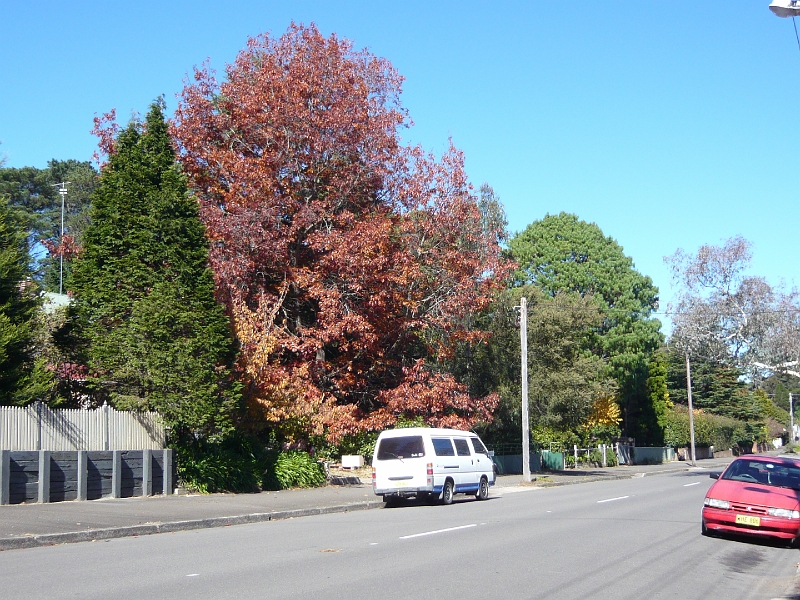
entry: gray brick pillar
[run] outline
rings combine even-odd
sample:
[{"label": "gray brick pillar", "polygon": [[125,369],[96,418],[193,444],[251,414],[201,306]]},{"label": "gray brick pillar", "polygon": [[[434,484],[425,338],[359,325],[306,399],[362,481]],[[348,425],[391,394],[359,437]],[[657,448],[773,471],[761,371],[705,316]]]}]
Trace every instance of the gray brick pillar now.
[{"label": "gray brick pillar", "polygon": [[50,458],[51,452],[48,450],[39,450],[39,457],[38,490],[38,503],[49,503],[50,499]]},{"label": "gray brick pillar", "polygon": [[171,495],[173,492],[173,449],[165,449],[163,452],[163,495]]},{"label": "gray brick pillar", "polygon": [[142,497],[152,496],[152,450],[148,449],[142,450]]},{"label": "gray brick pillar", "polygon": [[0,505],[6,505],[10,503],[10,450],[0,450]]},{"label": "gray brick pillar", "polygon": [[122,475],[121,471],[122,451],[118,450],[114,450],[112,453],[113,460],[112,461],[112,483],[111,498],[121,498],[121,483]]},{"label": "gray brick pillar", "polygon": [[88,496],[88,451],[77,451],[77,500],[87,500]]}]

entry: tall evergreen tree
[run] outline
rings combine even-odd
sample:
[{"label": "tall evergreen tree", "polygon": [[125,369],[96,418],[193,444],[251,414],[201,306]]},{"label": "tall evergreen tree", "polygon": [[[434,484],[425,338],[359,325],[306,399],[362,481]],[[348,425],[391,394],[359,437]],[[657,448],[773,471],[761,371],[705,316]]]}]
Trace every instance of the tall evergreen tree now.
[{"label": "tall evergreen tree", "polygon": [[618,382],[620,404],[623,412],[623,429],[627,435],[636,436],[639,441],[647,441],[650,433],[647,422],[653,412],[647,388],[648,361],[663,342],[659,321],[651,316],[658,303],[658,290],[650,278],[637,272],[631,258],[625,255],[621,246],[613,239],[604,235],[598,225],[580,220],[575,214],[559,213],[534,222],[510,240],[510,255],[519,266],[514,275],[515,286],[534,284],[552,297],[561,292],[575,293],[592,298],[599,308],[603,317],[588,345],[592,351],[607,360],[609,374]]},{"label": "tall evergreen tree", "polygon": [[207,266],[208,248],[196,201],[187,193],[186,181],[176,164],[161,101],[152,104],[144,123],[132,122],[119,133],[92,199],[90,222],[83,236],[84,252],[74,263],[69,289],[75,293],[79,329],[86,344],[86,362],[98,381],[97,399],[106,398],[119,408],[152,409],[159,411],[170,428],[172,443],[185,446],[199,440],[219,440],[229,433],[239,397],[230,377],[233,348],[228,319],[215,299],[212,274]]},{"label": "tall evergreen tree", "polygon": [[30,278],[30,261],[24,224],[15,218],[7,199],[0,195],[0,405],[23,405],[40,398],[48,391],[51,378],[40,363],[35,360],[34,350],[35,316],[39,301],[33,290],[34,285]]}]

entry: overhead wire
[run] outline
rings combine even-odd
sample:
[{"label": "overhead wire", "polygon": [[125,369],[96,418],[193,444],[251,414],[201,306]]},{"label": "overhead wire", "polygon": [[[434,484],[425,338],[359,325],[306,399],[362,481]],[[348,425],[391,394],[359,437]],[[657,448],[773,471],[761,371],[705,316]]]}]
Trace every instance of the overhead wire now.
[{"label": "overhead wire", "polygon": [[792,17],[792,20],[796,37],[799,51],[800,49],[800,35],[798,35],[798,31],[796,25],[795,17]]}]

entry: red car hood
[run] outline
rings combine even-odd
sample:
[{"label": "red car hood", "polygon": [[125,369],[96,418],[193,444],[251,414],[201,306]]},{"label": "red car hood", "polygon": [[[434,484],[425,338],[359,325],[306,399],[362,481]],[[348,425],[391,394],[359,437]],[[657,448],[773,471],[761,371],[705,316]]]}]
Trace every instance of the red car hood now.
[{"label": "red car hood", "polygon": [[720,479],[710,487],[707,497],[743,504],[757,505],[796,510],[800,509],[800,490],[795,490],[784,488],[762,485],[754,483]]}]

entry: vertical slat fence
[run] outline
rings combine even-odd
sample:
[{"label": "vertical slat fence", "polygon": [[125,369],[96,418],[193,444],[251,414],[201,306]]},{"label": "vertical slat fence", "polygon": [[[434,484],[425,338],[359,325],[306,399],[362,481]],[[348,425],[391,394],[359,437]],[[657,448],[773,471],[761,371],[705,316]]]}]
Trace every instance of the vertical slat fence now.
[{"label": "vertical slat fence", "polygon": [[153,412],[138,413],[118,411],[108,406],[93,410],[52,409],[42,404],[37,403],[26,407],[0,407],[0,450],[27,451],[35,450],[66,451],[84,450],[90,451],[137,450],[159,450],[165,447],[166,438],[163,424],[158,414]]}]

